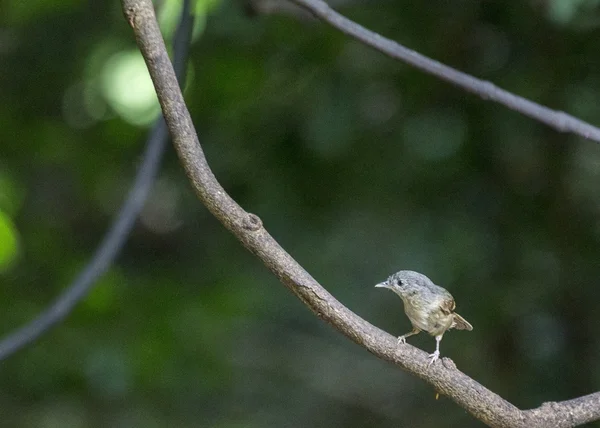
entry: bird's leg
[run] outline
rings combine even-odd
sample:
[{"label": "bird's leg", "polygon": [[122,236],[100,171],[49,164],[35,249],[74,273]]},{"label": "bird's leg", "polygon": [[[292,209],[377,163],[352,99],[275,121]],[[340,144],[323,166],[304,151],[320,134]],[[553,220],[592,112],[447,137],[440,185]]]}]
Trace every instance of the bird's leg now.
[{"label": "bird's leg", "polygon": [[420,331],[420,329],[413,327],[412,331],[408,333],[398,337],[397,345],[405,344],[406,342],[406,338],[413,335],[418,334]]},{"label": "bird's leg", "polygon": [[436,349],[434,353],[429,355],[429,357],[430,361],[428,366],[431,366],[435,361],[439,359],[440,352],[439,350],[440,342],[442,339],[442,335],[437,335],[439,336],[435,336],[436,344]]}]

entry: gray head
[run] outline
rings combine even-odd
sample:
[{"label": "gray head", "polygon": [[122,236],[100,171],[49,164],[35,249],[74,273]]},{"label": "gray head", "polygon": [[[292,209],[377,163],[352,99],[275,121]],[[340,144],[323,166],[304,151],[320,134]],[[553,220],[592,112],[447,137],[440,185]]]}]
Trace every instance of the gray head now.
[{"label": "gray head", "polygon": [[379,287],[391,289],[392,291],[399,292],[407,289],[405,288],[418,287],[430,287],[434,285],[430,279],[424,275],[414,271],[402,270],[392,275],[385,281],[376,285],[375,287]]}]

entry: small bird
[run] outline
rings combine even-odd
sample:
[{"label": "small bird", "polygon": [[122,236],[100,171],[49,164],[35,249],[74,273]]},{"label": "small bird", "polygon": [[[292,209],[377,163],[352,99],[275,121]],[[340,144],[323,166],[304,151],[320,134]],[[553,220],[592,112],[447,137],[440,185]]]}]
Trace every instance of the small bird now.
[{"label": "small bird", "polygon": [[434,353],[429,355],[429,366],[439,359],[440,352],[439,347],[444,333],[451,328],[471,331],[474,327],[454,311],[456,305],[452,295],[445,289],[436,285],[426,276],[415,271],[402,270],[392,275],[385,281],[376,285],[375,287],[387,288],[399,295],[403,302],[405,312],[413,327],[411,332],[398,337],[398,345],[406,343],[406,338],[424,331],[435,337],[436,343],[436,349]]}]

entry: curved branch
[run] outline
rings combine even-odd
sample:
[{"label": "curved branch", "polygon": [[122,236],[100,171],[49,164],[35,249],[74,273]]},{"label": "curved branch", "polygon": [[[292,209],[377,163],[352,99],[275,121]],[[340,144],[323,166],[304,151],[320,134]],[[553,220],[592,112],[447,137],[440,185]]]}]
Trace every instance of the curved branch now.
[{"label": "curved branch", "polygon": [[429,368],[426,353],[410,345],[397,348],[395,338],[362,319],[340,303],[328,292],[269,235],[256,215],[248,213],[231,198],[215,178],[206,160],[169,60],[155,17],[151,0],[122,0],[124,13],[135,33],[138,45],[144,57],[155,87],[177,153],[197,195],[208,209],[254,254],[302,301],[317,315],[352,340],[380,358],[391,362],[431,384],[440,393],[446,395],[483,422],[495,427],[570,427],[600,418],[600,393],[558,403],[546,404],[536,409],[525,411],[521,410],[458,370],[452,361],[446,358]]},{"label": "curved branch", "polygon": [[479,96],[483,99],[493,101],[519,112],[551,127],[560,132],[571,133],[596,142],[600,142],[600,129],[565,112],[553,110],[497,87],[493,83],[475,78],[416,52],[378,34],[360,25],[338,13],[322,0],[289,0],[310,12],[318,18],[344,33],[392,58],[405,62],[424,72],[428,73]]},{"label": "curved branch", "polygon": [[[139,169],[132,187],[115,220],[90,261],[64,292],[44,311],[24,326],[9,334],[0,341],[0,361],[5,359],[37,339],[65,318],[72,310],[90,291],[99,277],[106,272],[124,245],[153,184],[168,141],[168,131],[164,120],[161,116],[156,122],[149,135],[142,163]],[[174,41],[174,65],[182,85],[185,80],[185,66],[190,43],[193,24],[193,18],[190,12],[191,0],[184,0],[181,18]]]}]

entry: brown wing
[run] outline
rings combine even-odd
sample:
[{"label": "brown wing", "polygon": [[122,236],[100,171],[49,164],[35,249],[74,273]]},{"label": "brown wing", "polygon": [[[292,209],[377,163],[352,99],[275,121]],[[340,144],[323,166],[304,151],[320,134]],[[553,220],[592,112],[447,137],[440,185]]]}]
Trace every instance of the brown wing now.
[{"label": "brown wing", "polygon": [[466,330],[470,331],[473,329],[472,325],[459,315],[455,313],[454,312],[453,317],[454,315],[453,322],[450,328],[454,328],[460,330]]},{"label": "brown wing", "polygon": [[456,306],[453,298],[449,297],[450,298],[445,298],[440,304],[440,308],[443,313],[447,315],[451,314],[454,310]]},{"label": "brown wing", "polygon": [[453,314],[453,320],[450,328],[461,330],[466,330],[471,331],[473,328],[470,323],[463,318],[459,315],[453,312],[456,306],[454,299],[450,297],[443,299],[440,305],[440,308],[443,313],[448,315]]}]

